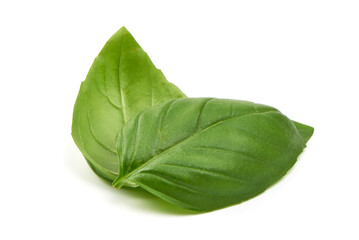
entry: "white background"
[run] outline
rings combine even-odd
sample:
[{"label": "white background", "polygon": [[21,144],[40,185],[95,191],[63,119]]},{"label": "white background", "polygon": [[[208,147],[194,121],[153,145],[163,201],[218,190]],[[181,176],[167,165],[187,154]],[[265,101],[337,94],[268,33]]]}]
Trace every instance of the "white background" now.
[{"label": "white background", "polygon": [[[141,1],[0,1],[0,142],[0,239],[254,239],[359,239],[359,196],[359,126],[358,102],[359,58],[359,1],[304,0],[300,1]],[[212,97],[248,100],[276,107],[290,118],[315,127],[314,135],[293,169],[277,184],[261,195],[242,204],[205,214],[192,215],[143,192],[114,189],[96,176],[89,168],[70,136],[73,106],[81,83],[95,58],[105,43],[122,26],[126,26],[153,61],[164,73],[168,80],[175,84],[190,97]]]}]

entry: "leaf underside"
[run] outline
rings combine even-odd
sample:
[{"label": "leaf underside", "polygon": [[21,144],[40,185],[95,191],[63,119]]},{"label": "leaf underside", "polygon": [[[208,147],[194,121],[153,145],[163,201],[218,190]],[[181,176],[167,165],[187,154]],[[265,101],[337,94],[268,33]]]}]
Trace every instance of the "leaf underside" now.
[{"label": "leaf underside", "polygon": [[174,98],[181,98],[185,96],[176,86],[166,80],[161,71],[155,67],[148,56],[138,44],[133,37],[125,28],[122,28],[111,37],[93,63],[85,80],[82,84],[76,101],[73,114],[72,135],[75,142],[81,151],[87,161],[96,174],[107,180],[112,181],[117,177],[119,171],[115,145],[116,134],[130,118],[138,112],[142,110]]},{"label": "leaf underside", "polygon": [[143,111],[136,115],[122,128],[117,137],[117,150],[120,166],[118,178],[112,183],[115,188],[126,186],[139,186],[165,200],[180,207],[197,211],[209,211],[236,204],[256,196],[282,177],[293,166],[313,132],[311,127],[291,121],[277,110],[271,107],[244,101],[205,98],[187,99],[175,99]]}]

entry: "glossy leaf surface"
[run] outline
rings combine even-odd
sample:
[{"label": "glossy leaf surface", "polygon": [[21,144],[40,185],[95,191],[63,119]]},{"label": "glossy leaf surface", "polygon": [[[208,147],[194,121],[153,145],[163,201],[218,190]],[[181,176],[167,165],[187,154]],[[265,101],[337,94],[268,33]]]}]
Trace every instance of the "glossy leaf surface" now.
[{"label": "glossy leaf surface", "polygon": [[[305,147],[305,143],[313,133],[313,128],[305,125],[293,122],[274,108],[267,106],[244,101],[203,98],[189,98],[187,99],[175,99],[143,111],[130,120],[119,133],[117,139],[117,147],[120,166],[119,176],[113,183],[114,187],[119,188],[123,186],[141,187],[163,199],[180,207],[197,211],[209,211],[236,204],[253,197],[262,192],[279,179],[291,168]],[[301,134],[297,129],[295,124],[301,129]]]},{"label": "glossy leaf surface", "polygon": [[148,56],[138,44],[133,37],[125,28],[122,28],[111,37],[93,63],[85,80],[82,84],[76,101],[73,114],[72,135],[75,142],[93,170],[101,177],[111,181],[116,178],[119,170],[115,146],[116,135],[125,123],[135,114],[139,111],[174,98],[186,97],[176,86],[168,82],[160,70],[155,67]]}]

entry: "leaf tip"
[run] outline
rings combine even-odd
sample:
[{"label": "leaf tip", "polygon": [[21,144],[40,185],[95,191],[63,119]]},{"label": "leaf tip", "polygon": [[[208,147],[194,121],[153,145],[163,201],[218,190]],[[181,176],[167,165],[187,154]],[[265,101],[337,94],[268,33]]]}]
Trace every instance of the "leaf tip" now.
[{"label": "leaf tip", "polygon": [[129,32],[125,26],[123,26],[117,31],[120,33],[129,33]]},{"label": "leaf tip", "polygon": [[293,121],[293,122],[299,133],[303,139],[306,144],[312,136],[314,132],[314,128],[310,126],[304,124],[298,123],[300,122]]}]

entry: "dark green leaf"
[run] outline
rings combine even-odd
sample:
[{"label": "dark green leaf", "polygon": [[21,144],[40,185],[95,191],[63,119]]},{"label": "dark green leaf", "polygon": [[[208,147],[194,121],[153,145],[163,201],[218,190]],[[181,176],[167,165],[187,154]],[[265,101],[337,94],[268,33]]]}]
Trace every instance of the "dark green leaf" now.
[{"label": "dark green leaf", "polygon": [[[119,133],[117,139],[117,147],[120,166],[119,176],[113,183],[114,187],[119,188],[123,186],[141,187],[163,199],[180,207],[197,211],[208,211],[221,208],[242,202],[259,194],[283,176],[293,165],[304,148],[310,134],[303,130],[303,134],[299,133],[293,122],[274,108],[245,101],[197,98],[193,99],[176,99],[142,111],[129,121]],[[306,129],[305,125],[300,125],[301,128]]]},{"label": "dark green leaf", "polygon": [[185,96],[176,86],[168,82],[160,70],[155,67],[147,55],[138,44],[132,36],[125,28],[122,28],[111,37],[95,60],[85,80],[82,84],[74,108],[72,130],[72,135],[75,142],[81,151],[91,167],[100,177],[111,181],[115,179],[119,170],[115,147],[116,134],[129,119],[139,111],[174,98],[181,98]]},{"label": "dark green leaf", "polygon": [[306,144],[307,143],[313,134],[314,130],[315,129],[311,127],[297,122],[296,121],[292,121],[296,127],[298,131],[304,140]]}]

